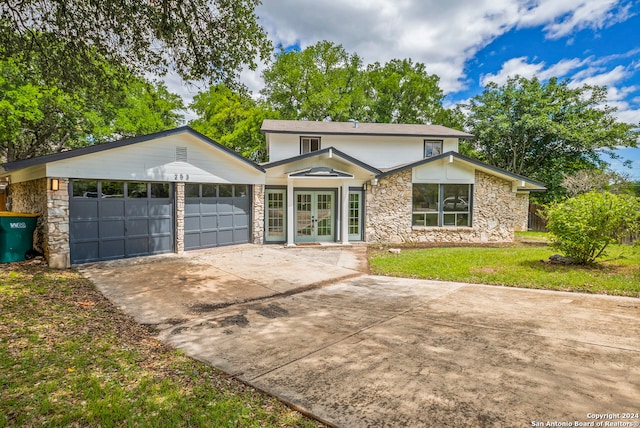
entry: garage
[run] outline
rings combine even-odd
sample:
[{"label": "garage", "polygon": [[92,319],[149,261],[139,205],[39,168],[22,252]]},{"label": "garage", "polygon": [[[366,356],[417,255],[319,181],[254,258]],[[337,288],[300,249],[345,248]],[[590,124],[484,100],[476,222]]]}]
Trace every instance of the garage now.
[{"label": "garage", "polygon": [[7,190],[7,209],[20,213],[39,213],[33,247],[43,253],[51,267],[66,268],[75,264],[168,253],[252,242],[261,237],[252,224],[253,219],[262,219],[262,213],[253,213],[262,205],[253,203],[253,195],[261,193],[265,182],[265,169],[187,126],[169,130],[8,163],[0,164],[0,181]]},{"label": "garage", "polygon": [[91,180],[70,180],[69,222],[71,263],[82,263],[172,252],[174,248],[174,203],[171,183],[158,183]]},{"label": "garage", "polygon": [[184,250],[189,250],[245,243],[250,241],[251,208],[250,201],[249,186],[245,184],[185,183],[184,237]]}]

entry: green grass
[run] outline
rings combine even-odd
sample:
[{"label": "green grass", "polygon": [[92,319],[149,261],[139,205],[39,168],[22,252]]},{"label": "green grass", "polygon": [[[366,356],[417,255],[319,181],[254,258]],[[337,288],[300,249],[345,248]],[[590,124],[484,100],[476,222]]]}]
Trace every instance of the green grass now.
[{"label": "green grass", "polygon": [[154,339],[152,332],[139,325],[116,309],[82,276],[72,271],[56,271],[29,262],[0,265],[0,426],[96,426],[177,427],[184,426],[213,427],[311,427],[319,424],[290,409],[277,400],[246,386],[212,367],[192,359]]},{"label": "green grass", "polygon": [[389,253],[388,251],[371,249],[369,255],[370,266],[372,273],[381,275],[500,285],[508,286],[640,297],[640,251],[639,247],[623,246],[613,246],[608,249],[609,259],[592,266],[557,265],[548,263],[549,256],[555,252],[545,245],[529,245],[517,244],[511,246],[491,247],[415,248],[403,248],[400,254]]}]

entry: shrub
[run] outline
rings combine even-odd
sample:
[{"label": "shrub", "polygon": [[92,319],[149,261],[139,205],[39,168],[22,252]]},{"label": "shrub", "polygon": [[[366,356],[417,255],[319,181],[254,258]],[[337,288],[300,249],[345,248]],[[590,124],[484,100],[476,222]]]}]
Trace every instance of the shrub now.
[{"label": "shrub", "polygon": [[604,251],[609,244],[619,242],[623,237],[640,229],[640,200],[632,195],[618,195],[607,192],[600,193],[593,191],[547,206],[542,214],[548,222],[547,228],[551,234],[552,246],[556,248],[579,264],[589,264],[605,254]]}]

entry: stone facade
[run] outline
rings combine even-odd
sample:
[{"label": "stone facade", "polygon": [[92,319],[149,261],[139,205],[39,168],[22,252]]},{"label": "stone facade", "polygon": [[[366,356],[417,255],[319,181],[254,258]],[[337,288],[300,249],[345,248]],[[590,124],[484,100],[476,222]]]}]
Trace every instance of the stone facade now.
[{"label": "stone facade", "polygon": [[69,205],[68,180],[60,179],[59,191],[48,190],[48,179],[44,178],[26,182],[10,184],[11,207],[9,207],[12,211],[20,213],[36,213],[40,214],[34,234],[34,248],[43,253],[50,266],[54,268],[66,268],[70,266],[69,229]]},{"label": "stone facade", "polygon": [[264,244],[264,233],[265,223],[264,225],[265,211],[264,207],[265,201],[265,185],[253,185],[253,197],[252,228],[253,226],[252,235],[252,242],[255,244]]},{"label": "stone facade", "polygon": [[365,225],[367,242],[402,243],[439,243],[443,242],[460,243],[512,242],[514,238],[514,230],[526,230],[528,206],[528,193],[519,194],[512,191],[511,182],[480,172],[476,172],[473,199],[472,227],[420,227],[412,226],[412,170],[406,170],[380,179],[377,186],[369,186],[366,193],[366,214]]}]

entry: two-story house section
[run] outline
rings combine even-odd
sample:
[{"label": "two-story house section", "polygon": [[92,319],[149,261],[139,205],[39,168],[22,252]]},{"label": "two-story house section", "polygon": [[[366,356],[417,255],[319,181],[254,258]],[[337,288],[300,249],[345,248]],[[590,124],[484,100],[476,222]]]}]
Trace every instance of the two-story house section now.
[{"label": "two-story house section", "polygon": [[398,124],[265,120],[261,129],[265,134],[269,162],[262,165],[266,172],[264,196],[263,213],[258,210],[253,215],[264,219],[263,242],[294,244],[314,242],[437,242],[500,242],[513,240],[513,231],[527,228],[529,192],[545,190],[543,184],[460,155],[458,149],[460,140],[474,138],[470,134],[438,125]]}]

